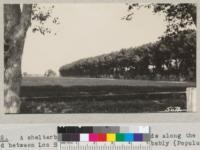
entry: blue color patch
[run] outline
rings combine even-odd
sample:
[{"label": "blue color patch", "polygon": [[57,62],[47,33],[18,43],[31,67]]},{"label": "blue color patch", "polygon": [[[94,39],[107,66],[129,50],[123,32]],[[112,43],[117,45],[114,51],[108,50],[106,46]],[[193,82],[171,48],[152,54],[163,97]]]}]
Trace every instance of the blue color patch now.
[{"label": "blue color patch", "polygon": [[131,142],[129,141],[134,141],[134,138],[132,133],[128,133],[124,134],[124,141]]}]

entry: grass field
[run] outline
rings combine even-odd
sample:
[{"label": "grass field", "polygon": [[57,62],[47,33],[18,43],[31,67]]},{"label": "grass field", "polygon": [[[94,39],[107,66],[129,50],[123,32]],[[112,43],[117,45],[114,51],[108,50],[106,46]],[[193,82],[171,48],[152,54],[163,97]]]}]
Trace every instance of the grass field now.
[{"label": "grass field", "polygon": [[112,79],[90,78],[70,78],[58,77],[54,78],[36,77],[25,77],[22,82],[21,93],[22,101],[21,113],[121,113],[156,112],[165,111],[169,106],[175,107],[177,106],[184,110],[186,109],[186,98],[185,91],[187,87],[194,87],[196,83],[188,82],[150,81],[146,80],[118,80]]}]

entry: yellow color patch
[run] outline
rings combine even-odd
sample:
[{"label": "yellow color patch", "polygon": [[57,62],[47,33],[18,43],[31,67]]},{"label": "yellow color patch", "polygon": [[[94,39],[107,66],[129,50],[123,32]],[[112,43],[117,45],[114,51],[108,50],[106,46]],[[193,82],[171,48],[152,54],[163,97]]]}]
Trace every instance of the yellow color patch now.
[{"label": "yellow color patch", "polygon": [[107,133],[106,136],[106,141],[111,142],[115,142],[116,140],[116,134],[112,133]]}]

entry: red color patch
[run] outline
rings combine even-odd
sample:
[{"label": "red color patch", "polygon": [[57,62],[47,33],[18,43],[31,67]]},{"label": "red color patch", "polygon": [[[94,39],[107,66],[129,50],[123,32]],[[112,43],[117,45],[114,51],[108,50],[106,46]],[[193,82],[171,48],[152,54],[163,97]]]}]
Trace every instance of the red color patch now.
[{"label": "red color patch", "polygon": [[99,141],[102,142],[100,141],[105,142],[106,140],[106,134],[98,134],[98,141]]}]

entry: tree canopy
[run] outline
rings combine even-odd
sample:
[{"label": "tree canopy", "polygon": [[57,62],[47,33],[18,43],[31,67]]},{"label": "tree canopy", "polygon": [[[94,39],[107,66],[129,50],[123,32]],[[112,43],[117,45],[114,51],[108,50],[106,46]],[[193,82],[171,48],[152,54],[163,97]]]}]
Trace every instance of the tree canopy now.
[{"label": "tree canopy", "polygon": [[195,80],[196,76],[196,32],[193,30],[184,30],[173,36],[165,36],[159,41],[132,48],[133,47],[126,49],[124,48],[119,51],[94,57],[87,58],[76,61],[63,66],[59,69],[61,76],[76,76],[99,77],[122,78],[134,79],[138,79],[172,80]]},{"label": "tree canopy", "polygon": [[48,69],[44,74],[45,77],[55,77],[56,76],[56,72],[51,69]]},{"label": "tree canopy", "polygon": [[166,22],[168,23],[166,31],[166,34],[176,34],[180,31],[185,29],[192,28],[194,29],[196,27],[197,21],[196,14],[197,16],[197,7],[195,3],[162,3],[144,4],[128,3],[128,14],[122,19],[128,20],[132,20],[133,17],[136,9],[140,9],[142,7],[146,7],[152,9],[154,13],[164,13],[165,15]]}]

